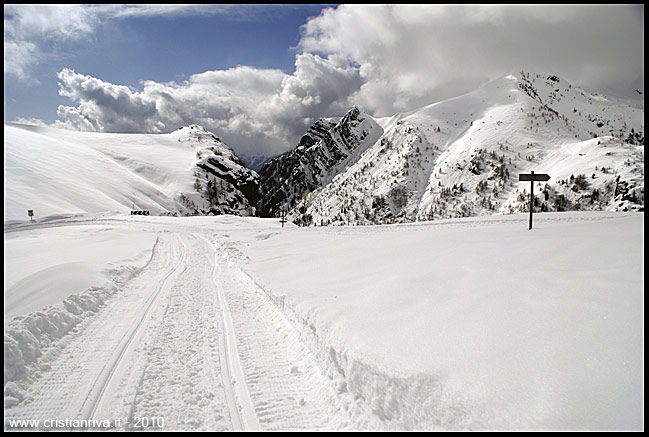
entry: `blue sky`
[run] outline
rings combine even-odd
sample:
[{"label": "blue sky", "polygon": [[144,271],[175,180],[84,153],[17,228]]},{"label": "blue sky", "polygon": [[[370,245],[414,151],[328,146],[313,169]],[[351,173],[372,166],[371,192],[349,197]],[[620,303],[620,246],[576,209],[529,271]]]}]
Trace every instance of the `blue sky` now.
[{"label": "blue sky", "polygon": [[270,156],[294,147],[305,130],[320,117],[341,116],[353,105],[377,117],[393,115],[468,92],[492,80],[523,70],[557,75],[590,92],[643,101],[644,93],[644,5],[163,5],[4,5],[4,29],[5,53],[4,120],[90,131],[165,133],[194,122],[215,133],[240,154]]},{"label": "blue sky", "polygon": [[[239,6],[235,12],[211,13],[198,11],[173,14],[134,15],[118,19],[102,19],[93,33],[81,40],[61,40],[43,38],[40,42],[44,51],[51,53],[30,71],[27,79],[5,74],[5,120],[37,118],[49,124],[57,120],[56,107],[68,103],[68,99],[59,95],[57,73],[66,67],[117,84],[138,87],[142,79],[165,82],[186,80],[193,74],[209,70],[221,70],[242,65],[248,65],[260,68],[278,68],[289,74],[295,70],[295,48],[299,41],[300,27],[310,16],[317,16],[325,5],[251,5],[247,7]],[[5,4],[5,21],[7,18],[7,9]]]},{"label": "blue sky", "polygon": [[92,75],[100,75],[104,80],[135,85],[142,79],[165,81],[184,79],[193,74],[208,70],[220,70],[242,65],[248,65],[260,68],[279,68],[290,74],[294,69],[294,48],[299,41],[299,27],[306,22],[308,17],[318,15],[323,6],[309,5],[258,5],[246,16],[222,14],[136,16],[114,21],[100,28],[96,35],[94,45],[79,53],[74,61],[74,66],[65,65]]}]

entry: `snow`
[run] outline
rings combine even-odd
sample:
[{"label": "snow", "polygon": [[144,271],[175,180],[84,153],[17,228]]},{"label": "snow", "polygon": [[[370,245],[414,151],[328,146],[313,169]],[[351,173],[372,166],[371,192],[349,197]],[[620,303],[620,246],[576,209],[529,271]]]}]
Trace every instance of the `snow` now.
[{"label": "snow", "polygon": [[115,269],[129,267],[142,268],[151,257],[151,252],[156,241],[156,234],[147,232],[130,232],[126,230],[104,225],[80,225],[73,227],[44,227],[33,229],[27,232],[5,234],[4,247],[5,262],[4,281],[5,293],[4,310],[6,319],[29,313],[60,302],[69,295],[79,293],[91,287],[104,287],[116,273]]},{"label": "snow", "polygon": [[179,142],[176,134],[113,134],[66,131],[61,129],[19,125],[5,123],[5,191],[4,196],[5,220],[19,220],[27,218],[27,209],[33,209],[36,218],[55,214],[117,212],[127,212],[133,208],[161,213],[174,208],[173,198],[182,191],[190,192],[193,182],[191,168],[195,159],[195,150]]},{"label": "snow", "polygon": [[[536,213],[533,231],[527,230],[527,214],[471,218],[389,226],[301,228],[289,224],[283,228],[277,220],[228,216],[180,218],[167,217],[79,216],[35,224],[26,223],[5,225],[5,239],[17,255],[41,248],[32,265],[12,278],[49,276],[52,253],[64,264],[76,256],[107,268],[134,267],[106,293],[94,288],[67,298],[67,305],[53,304],[5,322],[5,428],[8,418],[49,418],[56,410],[61,417],[110,419],[141,415],[166,417],[165,430],[218,430],[257,427],[268,430],[317,429],[455,430],[460,429],[638,430],[643,428],[643,213]],[[82,404],[52,388],[90,394]],[[63,298],[62,282],[53,275],[52,289]],[[95,373],[104,390],[91,389]],[[86,369],[73,370],[68,355]],[[62,274],[74,279],[76,272],[61,269]],[[94,305],[82,296],[100,297]],[[65,376],[81,371],[82,379]]]},{"label": "snow", "polygon": [[[5,430],[25,429],[88,428],[87,419],[107,420],[101,429],[139,430],[136,418],[156,419],[153,429],[169,431],[281,430],[643,430],[644,216],[627,198],[636,194],[643,206],[644,147],[622,142],[619,129],[628,124],[643,132],[643,109],[612,111],[611,121],[591,137],[602,111],[611,111],[611,99],[592,97],[561,82],[535,80],[540,95],[563,114],[593,106],[593,111],[541,124],[547,112],[519,88],[521,75],[506,77],[476,92],[388,118],[364,121],[365,141],[331,183],[308,196],[315,223],[341,213],[337,224],[350,222],[366,201],[383,194],[394,221],[419,222],[376,226],[283,227],[278,220],[235,216],[171,217],[164,214],[177,209],[179,192],[200,199],[194,190],[196,162],[213,153],[233,174],[242,171],[232,150],[197,125],[158,135],[85,133],[5,123],[4,308],[5,312],[4,395]],[[490,179],[489,158],[481,147],[512,159],[511,174],[532,170],[552,175],[550,197],[575,193],[570,176],[584,173],[589,189],[570,196],[580,207],[597,211],[535,213],[531,232],[517,196],[530,184],[510,183],[494,198],[496,210],[477,205],[476,184]],[[440,185],[464,184],[467,192],[442,201]],[[132,205],[152,211],[152,216],[130,216]],[[430,207],[447,201],[445,213],[429,215]],[[586,195],[597,188],[605,199],[595,204]],[[473,161],[482,167],[478,179],[468,174]],[[468,208],[474,217],[445,219]],[[39,420],[37,425],[16,424],[15,419]],[[530,128],[527,123],[539,115],[540,125]],[[35,209],[35,221],[30,222],[26,209]],[[63,427],[42,422],[60,418]]]},{"label": "snow", "polygon": [[[374,382],[389,393],[396,377],[429,380],[429,405],[458,412],[449,424],[431,416],[423,422],[432,427],[535,429],[598,429],[623,428],[642,415],[640,382],[642,373],[642,242],[637,238],[642,232],[642,217],[538,214],[533,232],[527,230],[525,217],[448,221],[437,225],[333,230],[294,231],[261,240],[242,250],[251,259],[245,268],[262,287],[318,329],[318,341],[330,344],[345,361],[345,374],[351,375],[368,366],[388,375],[388,380]],[[355,387],[366,399],[383,396],[383,390],[367,393],[367,387]],[[385,416],[413,414],[406,411],[382,411]],[[418,408],[408,404],[400,408]]]}]

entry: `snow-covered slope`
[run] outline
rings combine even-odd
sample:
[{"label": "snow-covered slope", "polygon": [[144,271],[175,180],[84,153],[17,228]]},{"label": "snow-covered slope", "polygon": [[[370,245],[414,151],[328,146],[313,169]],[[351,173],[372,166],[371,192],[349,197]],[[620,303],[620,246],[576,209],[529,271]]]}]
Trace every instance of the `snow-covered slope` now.
[{"label": "snow-covered slope", "polygon": [[[316,224],[356,224],[400,222],[527,211],[529,183],[518,183],[518,173],[549,173],[551,180],[535,189],[538,210],[555,211],[586,209],[625,210],[644,209],[644,111],[606,97],[590,95],[557,77],[522,72],[492,82],[473,92],[412,111],[376,120],[383,130],[383,135],[329,184],[309,195],[308,213]],[[294,210],[289,216],[299,223],[300,211]]]},{"label": "snow-covered slope", "polygon": [[[376,120],[355,106],[341,118],[321,118],[310,128],[295,148],[267,162],[258,173],[248,169],[233,151],[213,134],[194,124],[168,134],[115,134],[78,132],[5,123],[5,220],[26,219],[29,208],[39,217],[57,214],[91,213],[140,209],[156,214],[222,214],[279,216],[281,207],[290,209],[289,218],[297,223],[332,224],[381,224],[527,211],[529,184],[518,182],[519,173],[548,173],[551,179],[535,188],[538,211],[593,210],[644,210],[644,109],[578,89],[557,76],[521,72],[490,83],[473,92],[408,112]],[[308,196],[304,214],[304,194]]]},{"label": "snow-covered slope", "polygon": [[[59,214],[114,212],[128,213],[130,209],[148,210],[153,214],[182,214],[213,211],[249,215],[253,214],[257,191],[257,175],[246,168],[229,147],[212,134],[195,125],[184,127],[166,135],[91,133],[5,123],[4,135],[5,220],[27,220],[27,210],[32,208],[37,218]],[[206,190],[209,181],[212,192]]]},{"label": "snow-covered slope", "polygon": [[[287,430],[636,430],[644,429],[644,360],[643,213],[581,212],[539,214],[534,231],[528,231],[526,213],[380,226],[300,228],[289,223],[283,229],[278,220],[249,217],[170,217],[92,216],[5,225],[6,263],[10,284],[40,283],[40,289],[11,286],[5,309],[5,430],[52,430],[41,422],[55,418],[94,418],[112,421],[103,430],[134,430],[132,417],[161,417],[165,425],[158,430],[213,431],[238,429]],[[87,290],[70,288],[83,264],[115,273]],[[10,425],[13,419],[41,420],[39,425]]]},{"label": "snow-covered slope", "polygon": [[346,170],[348,166],[356,162],[364,151],[378,140],[383,131],[372,117],[353,107],[340,120],[332,119],[319,119],[306,133],[295,148],[273,159],[264,165],[260,171],[261,181],[260,193],[261,197],[260,215],[265,216],[278,216],[281,208],[295,208],[303,200],[303,195],[329,183],[335,175]]}]

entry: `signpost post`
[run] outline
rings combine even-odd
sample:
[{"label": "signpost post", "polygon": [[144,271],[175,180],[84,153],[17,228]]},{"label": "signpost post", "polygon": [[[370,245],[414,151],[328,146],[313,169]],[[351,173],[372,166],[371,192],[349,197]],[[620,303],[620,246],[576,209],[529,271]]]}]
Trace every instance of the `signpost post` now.
[{"label": "signpost post", "polygon": [[34,222],[33,221],[34,211],[32,210],[28,210],[28,216],[30,217],[30,221]]},{"label": "signpost post", "polygon": [[304,210],[302,211],[303,213],[303,227],[306,227],[306,213],[307,207],[306,209],[307,190],[307,177],[305,172],[304,178],[305,182],[304,195]]},{"label": "signpost post", "polygon": [[283,208],[281,211],[281,216],[280,223],[282,224],[282,228],[283,228],[285,223],[287,222],[286,217],[286,212]]},{"label": "signpost post", "polygon": [[534,182],[539,181],[546,181],[550,179],[550,176],[547,174],[536,174],[532,170],[530,174],[519,174],[519,181],[530,181],[531,183],[530,193],[529,210],[529,230],[531,230],[532,226],[534,203]]}]

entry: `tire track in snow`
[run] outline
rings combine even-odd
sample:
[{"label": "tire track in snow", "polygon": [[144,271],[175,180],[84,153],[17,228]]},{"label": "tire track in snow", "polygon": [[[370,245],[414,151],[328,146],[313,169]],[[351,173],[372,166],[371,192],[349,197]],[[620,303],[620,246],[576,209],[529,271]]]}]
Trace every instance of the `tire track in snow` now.
[{"label": "tire track in snow", "polygon": [[173,257],[179,257],[178,261],[171,270],[163,276],[159,283],[155,286],[155,290],[145,303],[143,310],[139,318],[135,320],[131,328],[123,338],[117,348],[96,379],[92,389],[88,395],[82,409],[82,415],[86,420],[93,418],[99,407],[106,391],[122,362],[124,356],[142,327],[145,321],[147,321],[150,311],[162,292],[167,289],[167,284],[169,279],[177,275],[179,270],[183,271],[187,268],[186,261],[186,248],[180,238],[179,241],[182,247],[179,253]]},{"label": "tire track in snow", "polygon": [[282,312],[250,278],[230,261],[227,251],[219,246],[217,250],[217,283],[228,306],[236,337],[238,353],[242,369],[245,373],[247,386],[261,428],[265,430],[323,430],[358,429],[358,421],[354,416],[358,408],[347,393],[342,393],[336,383],[325,373],[317,359],[302,339],[300,334]]},{"label": "tire track in snow", "polygon": [[238,430],[259,430],[260,426],[246,383],[237,348],[237,341],[233,325],[231,314],[218,277],[220,270],[218,259],[218,248],[208,240],[203,237],[204,241],[212,248],[213,256],[212,267],[210,271],[210,276],[215,292],[214,298],[219,311],[219,316],[217,317],[219,344],[220,360],[222,364],[222,377],[233,427]]},{"label": "tire track in snow", "polygon": [[123,358],[133,340],[140,332],[150,310],[163,292],[169,279],[174,276],[185,262],[184,251],[178,247],[183,243],[176,237],[162,233],[151,260],[144,271],[115,295],[102,310],[82,322],[77,328],[75,334],[64,337],[58,347],[58,354],[47,365],[48,369],[30,388],[28,392],[32,400],[5,411],[5,420],[12,418],[41,420],[62,419],[101,419],[95,416],[107,389],[118,372],[124,362]]},{"label": "tire track in snow", "polygon": [[188,250],[188,268],[178,277],[169,294],[166,308],[148,342],[142,347],[146,354],[145,363],[137,385],[135,399],[129,417],[163,417],[165,422],[165,430],[210,431],[257,429],[256,417],[245,402],[245,382],[240,373],[235,370],[237,359],[236,351],[230,351],[230,333],[224,320],[228,310],[221,305],[213,278],[215,265],[211,260],[212,246],[198,234],[191,232],[181,232],[181,238],[185,239]]}]

